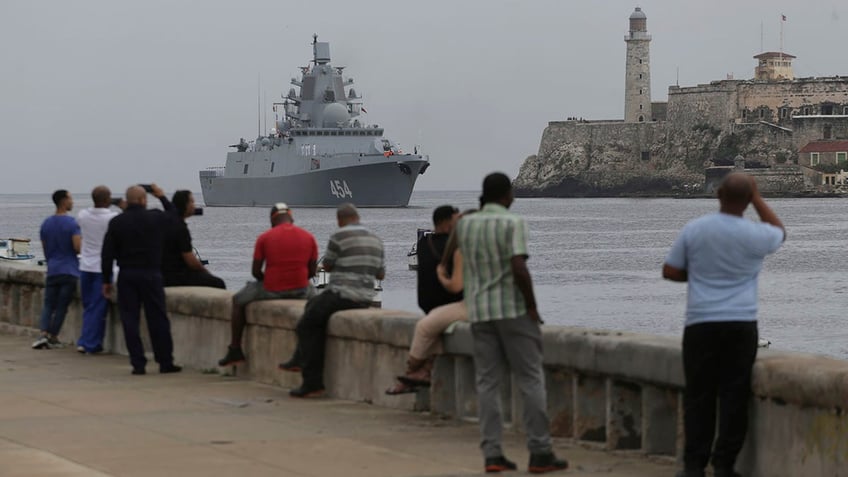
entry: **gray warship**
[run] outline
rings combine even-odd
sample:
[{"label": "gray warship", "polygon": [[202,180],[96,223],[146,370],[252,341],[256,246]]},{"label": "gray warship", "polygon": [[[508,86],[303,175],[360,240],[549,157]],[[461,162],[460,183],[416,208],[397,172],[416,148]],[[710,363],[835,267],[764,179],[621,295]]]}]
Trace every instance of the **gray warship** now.
[{"label": "gray warship", "polygon": [[265,135],[260,134],[254,142],[242,140],[230,146],[237,150],[228,153],[225,167],[211,167],[198,172],[204,201],[207,206],[268,206],[280,201],[299,207],[333,207],[348,201],[360,207],[407,207],[416,180],[429,166],[429,157],[418,153],[417,145],[412,154],[403,152],[397,144],[383,136],[384,130],[376,125],[367,125],[357,119],[364,110],[361,98],[352,87],[354,79],[343,77],[344,67],[331,66],[329,43],[319,41],[313,35],[313,59],[307,67],[301,67],[301,79],[292,78],[291,83],[300,90],[291,89],[282,101],[272,104],[276,113],[282,113],[281,118],[275,118],[275,127]]}]

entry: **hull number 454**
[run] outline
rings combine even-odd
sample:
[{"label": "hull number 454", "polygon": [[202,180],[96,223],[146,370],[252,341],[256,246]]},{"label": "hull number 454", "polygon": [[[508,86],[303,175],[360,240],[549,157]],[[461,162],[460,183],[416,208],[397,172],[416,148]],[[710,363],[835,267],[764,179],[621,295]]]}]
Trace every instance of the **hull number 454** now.
[{"label": "hull number 454", "polygon": [[330,193],[337,198],[353,197],[352,193],[348,185],[345,180],[329,180],[330,189]]}]

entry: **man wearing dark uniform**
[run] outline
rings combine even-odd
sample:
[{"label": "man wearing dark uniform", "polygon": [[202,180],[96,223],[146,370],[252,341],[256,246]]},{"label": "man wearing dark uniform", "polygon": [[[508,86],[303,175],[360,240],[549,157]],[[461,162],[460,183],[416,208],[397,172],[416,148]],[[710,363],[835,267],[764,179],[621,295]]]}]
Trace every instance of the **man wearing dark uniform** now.
[{"label": "man wearing dark uniform", "polygon": [[[145,375],[146,358],[140,335],[140,306],[144,305],[146,319],[155,359],[159,365],[160,373],[172,373],[181,371],[181,367],[173,363],[173,344],[166,309],[161,267],[162,246],[165,229],[170,218],[167,213],[160,210],[147,210],[147,193],[142,186],[130,186],[126,192],[127,209],[110,221],[104,241],[101,258],[101,269],[103,277],[103,294],[109,299],[112,295],[113,262],[117,261],[120,270],[118,280],[118,303],[133,375]],[[151,193],[160,200],[165,211],[172,211],[173,207],[160,187],[151,184]]]}]

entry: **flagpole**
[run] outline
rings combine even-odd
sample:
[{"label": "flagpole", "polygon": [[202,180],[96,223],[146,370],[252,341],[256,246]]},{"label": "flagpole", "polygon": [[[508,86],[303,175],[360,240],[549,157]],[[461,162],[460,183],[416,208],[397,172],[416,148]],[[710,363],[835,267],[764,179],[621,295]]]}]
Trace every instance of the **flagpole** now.
[{"label": "flagpole", "polygon": [[760,52],[762,53],[764,50],[764,25],[762,19],[761,22],[761,47]]},{"label": "flagpole", "polygon": [[781,14],[780,35],[780,58],[782,61],[783,51],[783,47],[784,35],[783,28],[785,20],[785,15]]}]

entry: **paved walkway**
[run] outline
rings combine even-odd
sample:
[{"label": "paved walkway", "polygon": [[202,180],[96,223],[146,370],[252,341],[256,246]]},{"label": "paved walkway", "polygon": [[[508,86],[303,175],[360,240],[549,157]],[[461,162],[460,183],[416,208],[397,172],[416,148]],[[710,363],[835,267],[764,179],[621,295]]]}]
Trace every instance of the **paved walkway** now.
[{"label": "paved walkway", "polygon": [[[482,461],[477,448],[477,425],[434,418],[425,414],[395,411],[360,403],[325,399],[304,401],[289,398],[284,389],[192,370],[174,375],[159,375],[154,364],[147,367],[154,374],[131,376],[127,357],[110,355],[84,356],[71,348],[38,351],[30,349],[30,338],[0,334],[0,476],[244,476],[456,476],[481,475]],[[557,453],[568,458],[572,467],[564,476],[674,476],[674,468],[668,461],[647,459],[635,454],[619,453],[612,454],[576,446],[562,439],[555,444]],[[527,454],[520,436],[509,431],[506,444],[507,455],[518,462],[521,469],[526,469]]]}]

